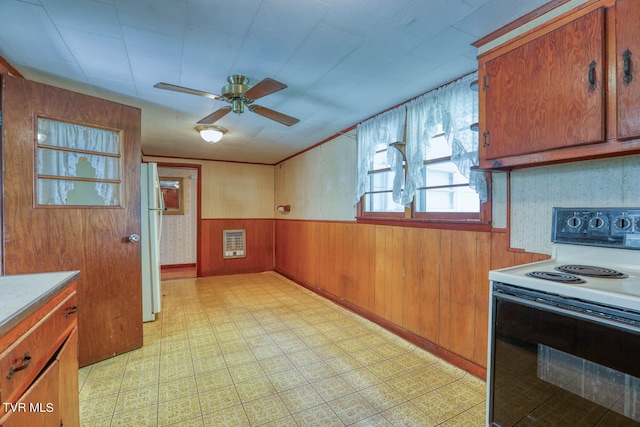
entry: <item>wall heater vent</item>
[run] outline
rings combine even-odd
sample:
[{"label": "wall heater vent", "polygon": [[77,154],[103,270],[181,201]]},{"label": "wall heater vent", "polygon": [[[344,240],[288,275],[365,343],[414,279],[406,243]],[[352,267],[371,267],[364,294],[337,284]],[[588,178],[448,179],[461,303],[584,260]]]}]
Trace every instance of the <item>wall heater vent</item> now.
[{"label": "wall heater vent", "polygon": [[236,230],[223,230],[223,259],[236,258],[242,258],[246,256],[246,229],[238,229]]}]

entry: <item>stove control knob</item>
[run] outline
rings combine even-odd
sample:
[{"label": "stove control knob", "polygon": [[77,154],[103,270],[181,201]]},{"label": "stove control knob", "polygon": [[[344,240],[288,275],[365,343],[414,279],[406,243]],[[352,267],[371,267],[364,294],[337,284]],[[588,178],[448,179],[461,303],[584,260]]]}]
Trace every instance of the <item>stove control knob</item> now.
[{"label": "stove control knob", "polygon": [[605,223],[604,219],[598,216],[596,216],[589,221],[589,225],[591,228],[598,229],[602,229],[605,224]]},{"label": "stove control knob", "polygon": [[578,216],[577,215],[573,215],[566,220],[567,224],[570,229],[575,229],[579,228],[582,224],[582,219]]},{"label": "stove control knob", "polygon": [[626,230],[630,228],[632,223],[630,219],[625,217],[620,217],[615,220],[614,224],[615,228],[616,228],[620,230]]}]

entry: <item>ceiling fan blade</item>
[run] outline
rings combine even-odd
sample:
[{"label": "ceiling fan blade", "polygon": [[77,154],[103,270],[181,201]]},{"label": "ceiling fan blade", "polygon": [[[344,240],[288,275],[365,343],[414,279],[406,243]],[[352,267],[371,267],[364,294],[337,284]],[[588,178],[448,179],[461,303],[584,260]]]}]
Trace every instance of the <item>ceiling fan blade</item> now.
[{"label": "ceiling fan blade", "polygon": [[295,118],[259,105],[249,105],[249,110],[255,113],[267,118],[278,122],[287,126],[291,126],[299,122],[299,119]]},{"label": "ceiling fan blade", "polygon": [[197,122],[199,124],[212,124],[223,117],[231,111],[231,107],[229,105],[228,107],[224,107],[217,110]]},{"label": "ceiling fan blade", "polygon": [[153,86],[156,88],[168,90],[201,96],[213,99],[224,99],[222,96],[194,89],[184,87],[163,82],[159,82]]},{"label": "ceiling fan blade", "polygon": [[287,88],[286,84],[279,82],[270,78],[266,78],[261,81],[246,91],[243,95],[246,98],[253,100],[255,100],[265,96],[283,89]]}]

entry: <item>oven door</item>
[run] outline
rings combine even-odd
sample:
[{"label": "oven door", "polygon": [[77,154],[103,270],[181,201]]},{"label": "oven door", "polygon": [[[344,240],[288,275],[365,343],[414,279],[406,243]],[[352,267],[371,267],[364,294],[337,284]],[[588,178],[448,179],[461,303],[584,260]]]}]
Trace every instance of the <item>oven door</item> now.
[{"label": "oven door", "polygon": [[640,426],[640,315],[603,307],[494,282],[492,296],[492,329],[490,334],[488,416],[489,425],[502,427],[518,425],[571,426]]}]

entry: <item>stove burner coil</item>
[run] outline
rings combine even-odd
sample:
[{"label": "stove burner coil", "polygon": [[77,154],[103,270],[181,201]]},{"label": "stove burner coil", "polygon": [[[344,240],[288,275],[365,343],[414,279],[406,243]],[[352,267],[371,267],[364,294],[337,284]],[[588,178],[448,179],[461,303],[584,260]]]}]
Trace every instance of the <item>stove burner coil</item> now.
[{"label": "stove burner coil", "polygon": [[626,278],[629,276],[625,274],[612,269],[601,267],[585,265],[561,265],[555,269],[561,272],[583,276],[598,278],[608,278],[619,279]]},{"label": "stove burner coil", "polygon": [[534,271],[525,274],[525,276],[557,282],[569,284],[575,284],[586,283],[585,280],[573,274],[551,271]]}]

